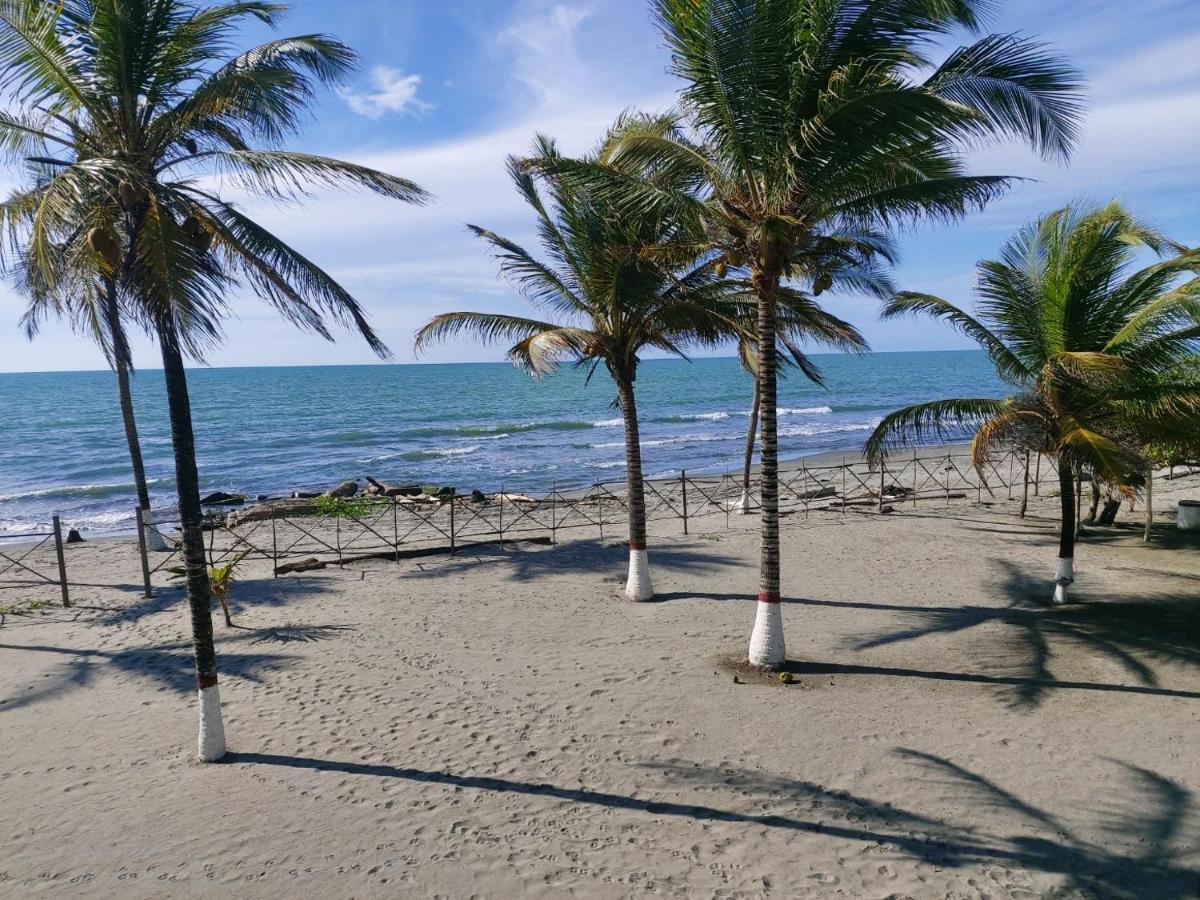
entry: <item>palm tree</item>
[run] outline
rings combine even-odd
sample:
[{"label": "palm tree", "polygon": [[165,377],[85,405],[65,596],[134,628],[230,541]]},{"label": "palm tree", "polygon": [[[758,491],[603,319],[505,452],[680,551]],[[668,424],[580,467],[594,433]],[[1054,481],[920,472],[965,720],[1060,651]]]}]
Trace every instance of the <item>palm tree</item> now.
[{"label": "palm tree", "polygon": [[[1021,138],[1048,158],[1065,158],[1076,141],[1082,102],[1078,74],[1037,43],[1012,35],[984,35],[935,66],[928,54],[939,38],[960,28],[978,34],[987,0],[654,0],[657,18],[672,54],[671,72],[684,80],[680,106],[697,139],[692,143],[651,128],[628,136],[611,157],[612,167],[572,167],[576,174],[622,204],[691,218],[731,265],[747,268],[757,297],[761,396],[761,545],[758,602],[748,661],[762,668],[777,668],[786,657],[781,614],[776,399],[776,304],[781,286],[790,279],[814,288],[830,235],[860,231],[860,253],[881,256],[874,238],[898,224],[926,219],[955,220],[1004,192],[1011,178],[965,175],[961,151],[990,139]],[[642,183],[626,173],[645,165],[688,172],[702,193],[678,193]]]},{"label": "palm tree", "polygon": [[[30,249],[22,240],[31,233],[38,211],[37,197],[17,190],[0,208],[0,227],[7,231],[17,259],[13,267],[21,274],[20,287],[29,299],[21,321],[28,338],[33,339],[40,330],[43,321],[50,316],[69,318],[76,330],[91,337],[100,349],[117,379],[119,405],[138,505],[142,511],[144,539],[150,550],[166,550],[166,544],[154,523],[130,385],[133,362],[121,309],[116,280],[96,253],[83,258],[69,256],[69,252],[51,253],[48,259],[59,264],[51,283],[42,278],[44,270],[24,263]],[[81,206],[72,217],[81,222],[89,218],[88,202],[106,202],[104,197],[79,198]],[[69,262],[83,266],[80,271],[65,271],[63,267]],[[48,176],[42,166],[37,181],[42,185]]]},{"label": "palm tree", "polygon": [[[427,196],[412,182],[351,163],[281,148],[298,129],[319,85],[339,83],[356,61],[352,50],[324,34],[278,38],[227,59],[243,23],[277,25],[287,7],[258,0],[203,5],[177,0],[66,0],[52,5],[33,0],[0,0],[0,88],[9,102],[0,119],[0,149],[30,161],[49,174],[28,196],[37,208],[29,234],[26,261],[53,288],[57,272],[87,269],[54,260],[96,257],[127,297],[127,316],[153,333],[160,345],[170,416],[200,711],[199,759],[214,760],[225,754],[211,616],[211,591],[202,538],[202,517],[185,358],[200,359],[220,338],[226,288],[244,281],[292,322],[328,338],[327,315],[353,327],[381,355],[387,352],[356,300],[323,270],[222,197],[213,175],[225,176],[250,193],[285,202],[298,200],[310,186],[358,186],[410,203]],[[107,197],[107,202],[89,204],[86,219],[80,222],[78,197]]]},{"label": "palm tree", "polygon": [[[776,297],[777,378],[793,365],[813,384],[824,386],[824,379],[820,371],[798,345],[808,339],[849,352],[865,352],[870,348],[854,326],[831,315],[815,303],[815,298],[834,286],[850,291],[866,292],[883,299],[895,293],[888,276],[871,257],[864,258],[856,254],[858,242],[857,238],[843,236],[838,252],[829,253],[823,261],[824,272],[817,276],[811,297],[787,285],[781,285]],[[737,356],[743,368],[753,379],[752,405],[749,414],[742,469],[742,493],[734,507],[746,515],[752,510],[751,471],[761,405],[761,384],[758,377],[760,341],[757,332],[757,305],[752,286],[747,284],[746,296],[749,300],[737,336]],[[881,241],[874,249],[875,255],[893,252]],[[829,241],[831,247],[839,242]]]},{"label": "palm tree", "polygon": [[[879,461],[891,447],[917,443],[932,434],[946,440],[974,432],[972,454],[980,471],[993,449],[1002,441],[1045,454],[1058,462],[1062,520],[1053,603],[1065,603],[1073,580],[1076,527],[1075,473],[1082,468],[1127,494],[1133,490],[1134,476],[1145,471],[1144,436],[1152,432],[1163,439],[1200,432],[1200,388],[1171,377],[1200,347],[1200,278],[1194,277],[1200,251],[1187,252],[1136,221],[1116,203],[1097,208],[1071,207],[1057,210],[1026,226],[1005,244],[998,259],[979,262],[977,279],[980,298],[975,316],[943,299],[924,294],[900,293],[885,307],[885,318],[918,313],[944,320],[977,342],[992,360],[1000,377],[1017,390],[1010,398],[947,399],[910,406],[886,417],[867,441],[867,457]],[[1132,272],[1136,254],[1145,247],[1167,257],[1154,265]]]},{"label": "palm tree", "polygon": [[[517,190],[533,210],[546,261],[539,260],[518,244],[482,227],[468,226],[492,247],[502,271],[529,303],[553,316],[552,320],[478,312],[454,312],[437,315],[418,331],[414,345],[419,353],[434,342],[467,331],[486,341],[514,341],[507,358],[537,378],[568,361],[594,369],[603,363],[617,389],[625,439],[630,557],[625,597],[638,602],[653,597],[647,550],[645,501],[635,388],[641,353],[650,348],[683,357],[686,343],[714,343],[730,330],[737,313],[736,303],[723,297],[728,291],[712,265],[703,261],[670,219],[619,209],[574,186],[568,179],[534,175],[523,160],[511,158],[508,167]],[[538,159],[561,159],[553,140],[538,136],[533,152]],[[623,117],[590,159],[596,159],[637,117]]]}]

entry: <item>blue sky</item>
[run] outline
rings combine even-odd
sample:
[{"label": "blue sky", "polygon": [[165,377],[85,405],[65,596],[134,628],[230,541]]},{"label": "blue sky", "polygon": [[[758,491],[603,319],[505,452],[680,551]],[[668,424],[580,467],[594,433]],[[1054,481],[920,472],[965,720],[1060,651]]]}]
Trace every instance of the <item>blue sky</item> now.
[{"label": "blue sky", "polygon": [[[619,111],[630,106],[656,110],[670,106],[677,85],[665,74],[666,56],[644,0],[305,0],[296,5],[287,32],[331,32],[361,52],[363,69],[343,90],[324,95],[297,147],[360,161],[411,178],[437,195],[436,203],[422,210],[355,194],[317,194],[302,208],[245,203],[261,220],[336,275],[365,305],[399,362],[412,362],[412,332],[433,313],[459,309],[523,312],[524,304],[496,275],[495,265],[464,223],[480,224],[533,246],[530,220],[503,173],[504,157],[525,151],[537,130],[553,135],[571,152],[588,148]],[[929,227],[904,236],[898,284],[969,303],[974,261],[990,254],[1022,222],[1073,199],[1121,199],[1180,241],[1200,245],[1200,10],[1193,0],[1076,0],[1066,4],[1036,0],[998,0],[993,31],[1034,33],[1064,52],[1089,77],[1090,107],[1083,144],[1069,168],[1046,165],[1019,147],[988,148],[971,156],[974,171],[1032,178],[987,210],[954,227]],[[335,345],[294,331],[248,294],[237,294],[224,346],[209,358],[213,365],[342,364],[376,361],[361,341],[343,332]],[[16,330],[21,299],[0,286],[0,371],[102,368],[102,356],[65,326],[49,327],[32,343]],[[928,322],[879,323],[875,300],[834,295],[829,308],[860,326],[878,351],[967,347],[954,333]],[[423,357],[430,361],[500,360],[503,349],[464,342],[448,344]],[[146,368],[158,367],[155,348],[147,340],[136,341],[135,358]],[[18,175],[0,172],[5,191]]]}]

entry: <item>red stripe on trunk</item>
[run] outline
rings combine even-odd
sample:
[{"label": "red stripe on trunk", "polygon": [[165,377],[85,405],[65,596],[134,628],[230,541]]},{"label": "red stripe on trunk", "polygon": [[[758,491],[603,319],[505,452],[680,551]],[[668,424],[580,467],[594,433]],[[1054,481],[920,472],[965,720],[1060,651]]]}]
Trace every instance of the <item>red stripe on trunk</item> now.
[{"label": "red stripe on trunk", "polygon": [[206,688],[215,686],[218,682],[216,673],[206,675],[202,674],[197,675],[197,680],[198,688],[202,690]]},{"label": "red stripe on trunk", "polygon": [[630,550],[635,551],[645,551],[647,548],[645,543],[638,543],[630,540],[629,545]]},{"label": "red stripe on trunk", "polygon": [[759,602],[770,603],[779,603],[780,599],[778,595],[776,595],[764,592],[760,592],[758,595]]}]

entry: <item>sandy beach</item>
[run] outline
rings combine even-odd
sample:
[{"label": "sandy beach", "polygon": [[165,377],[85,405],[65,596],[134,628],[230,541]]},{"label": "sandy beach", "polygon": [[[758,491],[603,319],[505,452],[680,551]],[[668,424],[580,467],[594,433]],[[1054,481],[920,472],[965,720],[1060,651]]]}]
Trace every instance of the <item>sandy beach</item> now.
[{"label": "sandy beach", "polygon": [[626,551],[618,539],[564,535],[555,547],[516,544],[402,562],[369,562],[274,580],[267,561],[254,560],[232,592],[236,628],[215,625],[230,755],[223,764],[194,763],[194,685],[186,603],[176,587],[141,599],[133,543],[92,542],[69,547],[70,565],[89,583],[73,588],[75,607],[6,617],[0,630],[0,825],[4,838],[0,893],[12,896],[308,896],[1083,897],[1193,897],[1200,888],[1200,632],[1195,615],[1200,561],[1168,520],[1174,497],[1196,494],[1196,477],[1156,492],[1163,518],[1157,546],[1145,548],[1135,527],[1092,530],[1078,552],[1077,605],[1045,608],[1056,542],[1055,498],[1036,497],[1024,521],[1011,501],[786,516],[783,520],[785,617],[794,685],[737,670],[753,618],[757,520],[750,516],[690,537],[658,522],[651,548],[658,602],[635,605],[618,600]]}]

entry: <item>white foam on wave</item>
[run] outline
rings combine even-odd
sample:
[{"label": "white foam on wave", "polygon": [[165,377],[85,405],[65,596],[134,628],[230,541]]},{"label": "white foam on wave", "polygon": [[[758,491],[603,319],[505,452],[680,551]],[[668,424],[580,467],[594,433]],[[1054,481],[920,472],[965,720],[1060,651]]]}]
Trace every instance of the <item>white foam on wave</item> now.
[{"label": "white foam on wave", "polygon": [[477,452],[482,448],[478,445],[473,446],[449,448],[435,448],[425,451],[432,455],[448,457],[466,456]]},{"label": "white foam on wave", "polygon": [[684,415],[680,418],[691,420],[714,421],[721,421],[729,418],[729,413],[725,412],[709,412],[711,413],[691,414]]},{"label": "white foam on wave", "polygon": [[817,407],[791,408],[781,407],[777,408],[778,415],[825,415],[833,413],[831,406],[819,406]]},{"label": "white foam on wave", "polygon": [[[640,440],[640,446],[645,447],[656,447],[677,444],[702,443],[722,441],[741,440],[741,435],[728,435],[705,433],[706,434],[684,435],[662,438]],[[615,441],[590,444],[590,449],[619,449],[625,446],[624,441]]]},{"label": "white foam on wave", "polygon": [[847,423],[828,425],[787,425],[778,429],[778,433],[781,437],[790,436],[819,436],[827,434],[868,431],[877,427],[882,420],[876,419],[870,422],[860,423]]},{"label": "white foam on wave", "polygon": [[[134,492],[136,486],[132,483],[115,482],[111,483],[90,483],[78,485],[62,485],[7,494],[0,494],[0,502],[10,502],[54,496],[70,497],[79,496],[87,497],[91,496],[100,497],[110,494],[117,494],[125,491]],[[146,484],[151,485],[162,483],[163,479],[157,478],[148,478]]]},{"label": "white foam on wave", "polygon": [[623,425],[623,420],[620,418],[611,419],[598,421],[592,423],[592,427],[599,428],[604,428],[619,427]]}]

